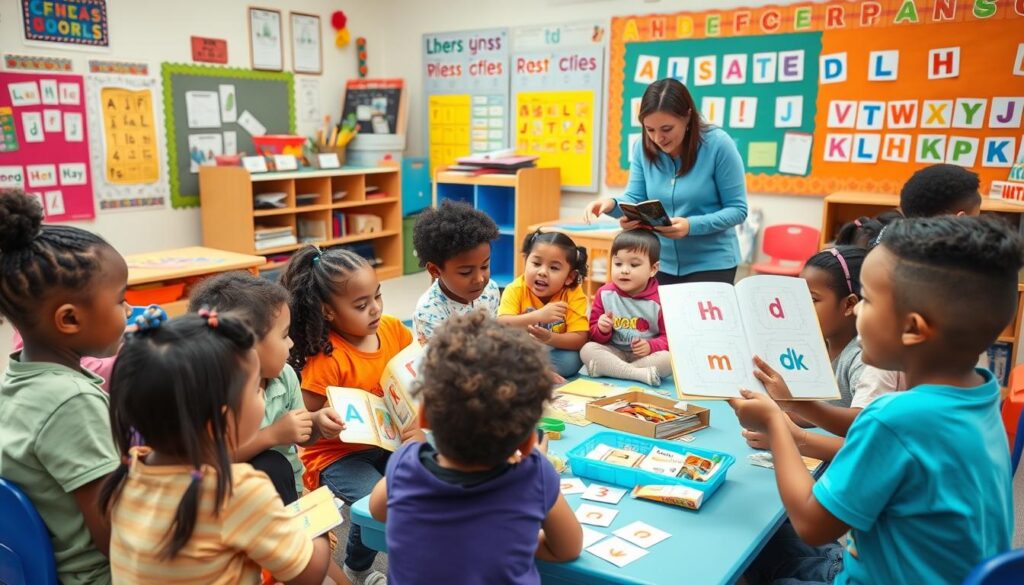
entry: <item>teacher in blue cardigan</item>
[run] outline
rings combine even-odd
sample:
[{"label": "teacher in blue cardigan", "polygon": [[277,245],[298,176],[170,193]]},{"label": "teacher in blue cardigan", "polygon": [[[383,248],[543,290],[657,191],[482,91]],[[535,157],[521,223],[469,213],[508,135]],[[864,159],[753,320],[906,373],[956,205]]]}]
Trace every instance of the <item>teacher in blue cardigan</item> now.
[{"label": "teacher in blue cardigan", "polygon": [[660,200],[671,220],[671,226],[655,227],[662,246],[658,282],[663,285],[687,282],[733,282],[740,257],[738,239],[734,228],[745,220],[747,213],[745,174],[741,158],[734,142],[723,129],[703,123],[688,89],[676,79],[663,79],[648,86],[640,103],[639,120],[643,130],[642,139],[636,142],[632,151],[629,180],[624,193],[620,197],[599,199],[589,203],[584,216],[587,223],[603,213],[619,218],[622,229],[642,228],[641,223],[623,218],[618,202],[637,203],[650,199]]}]

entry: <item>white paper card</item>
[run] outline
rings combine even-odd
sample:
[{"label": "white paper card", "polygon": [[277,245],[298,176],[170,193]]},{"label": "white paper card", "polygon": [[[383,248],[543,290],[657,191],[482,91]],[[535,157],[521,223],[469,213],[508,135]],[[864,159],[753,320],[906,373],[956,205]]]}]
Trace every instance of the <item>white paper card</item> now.
[{"label": "white paper card", "polygon": [[560,481],[560,489],[563,495],[580,494],[586,491],[587,487],[581,479],[573,477],[574,478],[562,478]]},{"label": "white paper card", "polygon": [[220,84],[218,88],[220,108],[220,116],[223,123],[230,123],[237,121],[237,98],[234,84]]},{"label": "white paper card", "polygon": [[336,168],[340,167],[340,162],[336,153],[321,153],[317,155],[318,161],[319,168]]},{"label": "white paper card", "polygon": [[87,182],[87,172],[85,163],[68,163],[59,165],[59,179],[61,185],[66,186],[85,185]]},{"label": "white paper card", "polygon": [[56,186],[58,181],[56,170],[56,166],[51,164],[45,165],[28,165],[26,168],[26,174],[28,178],[28,187],[35,188]]},{"label": "white paper card", "polygon": [[621,488],[591,484],[581,496],[584,499],[606,503],[616,504],[625,496],[626,490]]},{"label": "white paper card", "polygon": [[79,85],[75,83],[59,83],[59,103],[67,105],[80,105],[81,102],[80,89]]},{"label": "white paper card", "polygon": [[48,132],[57,133],[62,131],[62,113],[60,110],[52,109],[43,110],[43,123],[45,131]]},{"label": "white paper card", "polygon": [[220,115],[220,106],[218,93],[213,91],[187,91],[186,96],[186,109],[189,128],[219,128],[221,124]]},{"label": "white paper card", "polygon": [[223,149],[223,136],[219,133],[211,134],[196,134],[188,136],[189,153],[190,163],[190,173],[195,174],[199,172],[199,166],[213,164],[214,157],[224,154]]},{"label": "white paper card", "polygon": [[25,138],[25,142],[32,143],[44,142],[45,138],[41,112],[22,112],[22,130]]},{"label": "white paper card", "polygon": [[581,504],[575,513],[577,518],[581,523],[604,527],[609,526],[618,514],[618,510],[605,507],[588,504]]},{"label": "white paper card", "polygon": [[251,173],[256,173],[267,172],[266,159],[262,156],[247,156],[242,158],[243,167]]},{"label": "white paper card", "polygon": [[787,132],[784,136],[783,144],[778,168],[780,173],[804,176],[808,173],[808,168],[813,140],[813,134]]},{"label": "white paper card", "polygon": [[224,131],[223,135],[224,155],[233,155],[237,154],[237,133],[234,131]]},{"label": "white paper card", "polygon": [[56,79],[44,79],[39,81],[42,103],[46,105],[56,105],[60,103],[58,85]]},{"label": "white paper card", "polygon": [[75,112],[64,112],[64,128],[65,140],[69,142],[82,142],[84,133],[84,124],[82,114]]},{"label": "white paper card", "polygon": [[252,136],[262,136],[266,134],[266,127],[259,122],[247,109],[237,118],[237,123],[248,132]]},{"label": "white paper card", "polygon": [[587,551],[621,568],[646,555],[649,552],[633,545],[617,537],[611,537],[587,548]]},{"label": "white paper card", "polygon": [[640,521],[636,521],[628,525],[613,532],[613,534],[631,543],[644,548],[648,548],[670,537],[670,534]]},{"label": "white paper card", "polygon": [[23,169],[19,164],[14,166],[0,166],[0,188],[24,188],[24,181],[25,175]]},{"label": "white paper card", "polygon": [[294,155],[284,155],[276,154],[273,156],[276,170],[282,171],[297,170],[297,161]]},{"label": "white paper card", "polygon": [[592,529],[586,526],[582,526],[583,536],[583,548],[585,549],[591,546],[607,536],[607,535]]},{"label": "white paper card", "polygon": [[20,107],[38,105],[40,104],[40,95],[38,85],[33,81],[28,82],[22,82],[9,84],[8,89],[13,107]]},{"label": "white paper card", "polygon": [[65,212],[64,202],[61,191],[57,190],[58,191],[48,191],[44,193],[46,215],[57,215],[64,214]]}]

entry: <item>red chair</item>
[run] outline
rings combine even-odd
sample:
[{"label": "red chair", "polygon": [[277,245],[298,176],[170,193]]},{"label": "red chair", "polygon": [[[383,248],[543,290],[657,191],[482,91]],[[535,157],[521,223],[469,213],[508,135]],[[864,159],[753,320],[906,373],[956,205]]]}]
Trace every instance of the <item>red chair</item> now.
[{"label": "red chair", "polygon": [[792,276],[797,276],[806,261],[818,251],[820,232],[815,228],[798,224],[781,224],[767,227],[764,232],[762,250],[771,259],[767,262],[755,263],[751,266],[752,273]]}]

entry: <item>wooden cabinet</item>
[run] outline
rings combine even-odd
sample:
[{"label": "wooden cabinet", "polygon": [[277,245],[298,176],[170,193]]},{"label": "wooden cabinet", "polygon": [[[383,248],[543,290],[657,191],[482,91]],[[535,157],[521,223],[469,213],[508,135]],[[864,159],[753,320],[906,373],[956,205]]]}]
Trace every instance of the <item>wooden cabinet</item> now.
[{"label": "wooden cabinet", "polygon": [[[309,243],[324,247],[370,242],[378,274],[382,280],[402,275],[402,240],[400,174],[398,167],[349,168],[251,174],[242,167],[200,167],[200,183],[203,241],[205,246],[268,257],[271,261],[260,270],[280,269],[287,262],[284,256]],[[296,236],[297,243],[257,247],[257,230],[285,228]],[[380,218],[380,225],[350,229],[345,233],[335,233],[334,218],[340,212],[352,220],[356,214],[363,217],[375,216]],[[281,208],[256,209],[255,201],[258,195],[284,194]]]}]

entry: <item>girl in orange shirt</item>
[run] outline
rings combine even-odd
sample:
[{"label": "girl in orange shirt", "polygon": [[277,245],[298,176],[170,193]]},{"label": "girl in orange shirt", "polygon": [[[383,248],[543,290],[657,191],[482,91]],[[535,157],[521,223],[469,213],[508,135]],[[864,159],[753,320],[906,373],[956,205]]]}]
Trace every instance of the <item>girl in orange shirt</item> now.
[{"label": "girl in orange shirt", "polygon": [[[311,413],[327,406],[326,387],[331,386],[358,388],[382,397],[379,381],[389,360],[412,342],[412,335],[396,317],[384,315],[379,281],[375,269],[361,256],[341,247],[322,251],[314,246],[307,246],[292,256],[281,282],[289,290],[292,319],[290,335],[294,343],[289,361],[300,375],[305,406]],[[378,447],[359,444],[349,444],[337,439],[322,439],[302,450],[301,457],[305,466],[304,480],[306,487],[313,489],[322,483],[348,504],[368,495],[383,475],[390,452]],[[343,570],[354,585],[385,583],[385,574],[370,570],[377,552],[363,545],[359,526],[351,525]]]}]

